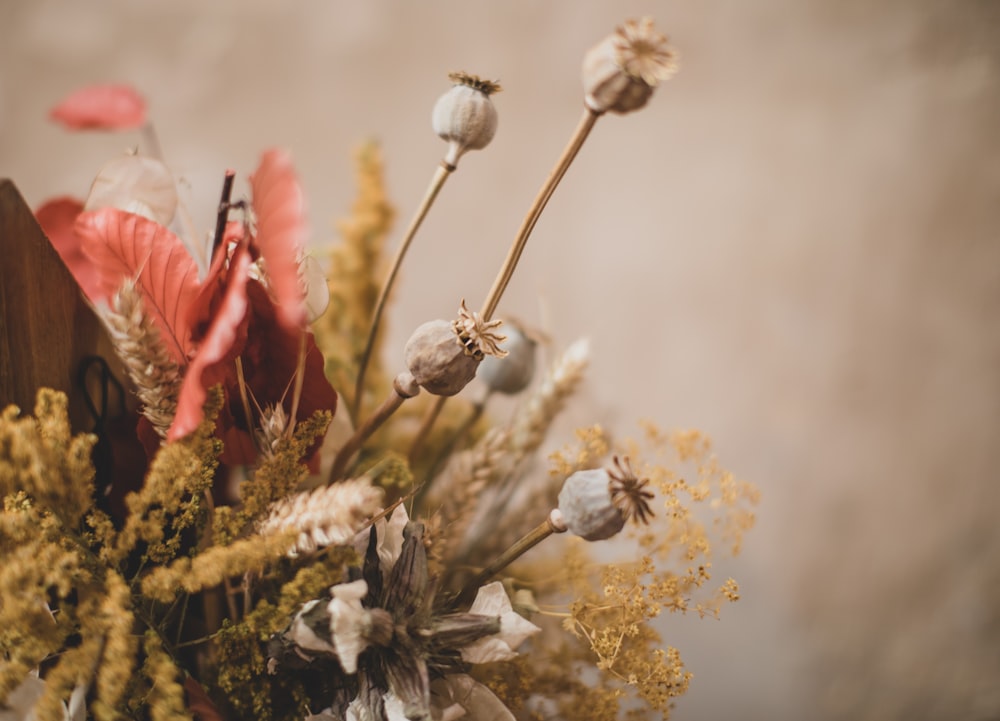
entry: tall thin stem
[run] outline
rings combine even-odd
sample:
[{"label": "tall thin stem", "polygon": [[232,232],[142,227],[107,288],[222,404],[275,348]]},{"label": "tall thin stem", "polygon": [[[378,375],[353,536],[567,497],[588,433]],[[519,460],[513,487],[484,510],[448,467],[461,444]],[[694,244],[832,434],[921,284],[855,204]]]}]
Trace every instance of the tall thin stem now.
[{"label": "tall thin stem", "polygon": [[533,202],[519,229],[506,258],[482,307],[480,314],[484,320],[490,320],[510,280],[532,230],[550,198],[582,146],[600,115],[589,108],[585,106],[583,114],[569,142]]},{"label": "tall thin stem", "polygon": [[442,162],[438,167],[413,218],[398,248],[387,276],[377,300],[363,354],[359,364],[353,401],[352,415],[358,419],[362,407],[364,383],[366,373],[385,306],[403,260],[416,233],[448,177],[455,170],[455,166]]},{"label": "tall thin stem", "polygon": [[458,596],[458,602],[470,600],[480,586],[549,536],[555,533],[566,532],[566,526],[554,521],[551,513],[544,521],[519,539],[491,563],[464,585]]},{"label": "tall thin stem", "polygon": [[332,484],[341,479],[352,457],[361,447],[364,442],[402,405],[404,401],[418,394],[420,389],[408,373],[403,373],[395,379],[392,390],[387,398],[355,432],[338,452],[330,471],[327,483]]},{"label": "tall thin stem", "polygon": [[424,444],[446,401],[447,396],[437,396],[425,415],[411,445],[408,457],[408,463],[412,466],[422,450]]}]

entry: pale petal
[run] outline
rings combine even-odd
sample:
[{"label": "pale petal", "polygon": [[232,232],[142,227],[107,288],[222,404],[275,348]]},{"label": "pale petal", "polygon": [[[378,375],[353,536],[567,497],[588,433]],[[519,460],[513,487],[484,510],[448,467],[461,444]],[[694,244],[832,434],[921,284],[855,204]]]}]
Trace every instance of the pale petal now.
[{"label": "pale petal", "polygon": [[500,582],[494,582],[480,588],[475,600],[469,610],[470,613],[500,617],[501,629],[498,634],[481,639],[461,649],[462,659],[470,663],[485,663],[510,659],[516,656],[516,649],[530,636],[541,630],[514,611],[506,592]]},{"label": "pale petal", "polygon": [[340,663],[345,673],[356,674],[358,657],[369,645],[363,636],[369,613],[360,603],[368,591],[367,583],[362,579],[353,582],[335,585],[331,589],[332,599],[328,607],[332,640]]}]

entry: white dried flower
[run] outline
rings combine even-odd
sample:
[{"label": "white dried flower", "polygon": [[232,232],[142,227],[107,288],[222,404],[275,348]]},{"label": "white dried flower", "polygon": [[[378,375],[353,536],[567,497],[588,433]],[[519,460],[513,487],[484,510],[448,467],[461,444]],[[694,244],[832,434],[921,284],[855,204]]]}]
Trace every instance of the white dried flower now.
[{"label": "white dried flower", "polygon": [[450,74],[449,78],[455,83],[451,89],[439,98],[432,112],[432,126],[437,135],[450,144],[443,162],[453,170],[459,159],[465,152],[484,148],[494,137],[498,121],[497,112],[490,98],[492,94],[501,91],[498,83],[460,72]]},{"label": "white dried flower", "polygon": [[363,608],[361,601],[368,592],[368,584],[362,579],[352,582],[335,585],[329,590],[333,598],[327,606],[330,619],[331,639],[341,666],[346,673],[353,674],[357,672],[357,658],[369,643],[365,638],[370,612]]},{"label": "white dried flower", "polygon": [[379,509],[383,500],[383,490],[372,486],[369,478],[361,477],[295,495],[275,504],[267,518],[261,525],[259,531],[260,535],[274,535],[291,529],[298,531],[299,535],[294,547],[288,552],[290,556],[311,552],[325,546],[346,544],[352,541],[360,530]]},{"label": "white dried flower", "polygon": [[651,17],[640,20],[628,20],[612,34],[603,40],[585,55],[583,66],[583,79],[586,105],[595,113],[611,112],[626,113],[638,109],[645,105],[657,84],[671,77],[676,71],[675,53],[667,46],[667,38],[656,30]]},{"label": "white dried flower", "polygon": [[475,599],[469,610],[469,614],[478,614],[486,616],[498,616],[500,620],[500,633],[482,638],[461,649],[462,660],[471,663],[486,663],[508,660],[517,656],[516,649],[529,637],[542,630],[514,611],[509,598],[501,583],[496,581],[479,588]]}]

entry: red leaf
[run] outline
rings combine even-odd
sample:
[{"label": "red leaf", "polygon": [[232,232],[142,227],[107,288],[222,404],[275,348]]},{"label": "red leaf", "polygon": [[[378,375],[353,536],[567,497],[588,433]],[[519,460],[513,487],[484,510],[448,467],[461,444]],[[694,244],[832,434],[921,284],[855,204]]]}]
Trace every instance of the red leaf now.
[{"label": "red leaf", "polygon": [[[257,402],[262,408],[281,403],[288,413],[291,409],[291,389],[298,362],[300,339],[304,331],[297,328],[289,329],[277,322],[277,315],[280,311],[260,284],[252,281],[248,286],[247,293],[251,306],[247,343],[242,353],[245,380]],[[316,344],[312,333],[305,332],[306,354],[302,390],[296,418],[297,422],[306,421],[317,410],[336,411],[337,394],[327,380],[324,371],[324,359]],[[310,457],[320,447],[318,442],[309,450]]]},{"label": "red leaf", "polygon": [[253,207],[257,218],[257,232],[255,242],[264,261],[269,285],[278,306],[278,320],[287,329],[299,331],[303,326],[306,318],[303,289],[299,276],[298,260],[304,251],[307,238],[302,191],[289,157],[283,151],[271,150],[265,153],[258,168],[251,177]]},{"label": "red leaf", "polygon": [[100,271],[82,251],[80,240],[74,229],[76,219],[83,210],[83,203],[77,199],[69,197],[60,197],[49,200],[35,211],[35,218],[86,296],[92,300],[100,294]]},{"label": "red leaf", "polygon": [[72,130],[96,129],[101,130],[122,130],[140,127],[146,123],[146,102],[132,87],[125,85],[107,84],[84,87],[72,93],[50,111],[49,118]]},{"label": "red leaf", "polygon": [[186,697],[188,711],[199,721],[224,721],[223,717],[201,685],[192,676],[186,676],[183,686]]},{"label": "red leaf", "polygon": [[108,301],[127,279],[135,279],[143,294],[146,308],[156,323],[172,359],[183,367],[187,362],[192,343],[187,311],[198,292],[197,267],[180,239],[167,229],[146,218],[111,208],[80,214],[74,227],[80,238],[82,250],[100,273],[100,283],[91,301]]},{"label": "red leaf", "polygon": [[224,294],[205,333],[183,379],[176,414],[168,434],[168,440],[172,441],[185,436],[194,431],[202,420],[207,388],[223,381],[229,376],[231,362],[242,350],[242,340],[245,336],[248,303],[246,286],[251,259],[246,244],[240,244],[235,250],[227,272]]}]

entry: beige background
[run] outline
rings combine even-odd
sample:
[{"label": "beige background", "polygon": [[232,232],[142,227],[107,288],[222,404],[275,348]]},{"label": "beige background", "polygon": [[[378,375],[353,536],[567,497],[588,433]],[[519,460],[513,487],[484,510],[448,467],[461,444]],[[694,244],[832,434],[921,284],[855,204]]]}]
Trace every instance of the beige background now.
[{"label": "beige background", "polygon": [[0,7],[0,174],[13,177],[31,204],[57,193],[83,194],[99,164],[135,140],[132,136],[69,135],[44,120],[52,103],[81,84],[120,79],[147,94],[166,157],[187,184],[196,223],[209,229],[223,171],[231,165],[244,177],[265,147],[282,144],[294,153],[308,194],[316,243],[324,242],[351,202],[350,151],[361,139],[374,135],[386,149],[389,189],[404,217],[412,212],[444,148],[428,129],[430,108],[454,68],[502,79],[499,134],[489,150],[467,157],[431,215],[407,266],[391,330],[394,347],[423,319],[450,316],[460,297],[479,303],[528,203],[578,118],[581,53],[624,17],[653,14],[683,54],[683,70],[640,115],[603,119],[541,221],[501,310],[545,323],[561,345],[585,333],[593,339],[593,380],[570,413],[576,425],[598,420],[623,428],[644,416],[668,426],[696,426],[712,434],[724,464],[761,486],[765,500],[743,557],[719,569],[740,579],[744,598],[717,622],[670,618],[664,629],[697,675],[690,694],[678,703],[679,719],[1000,719],[1000,438],[1000,237],[1000,3],[983,0],[765,0],[573,2],[195,2],[4,0]]}]

